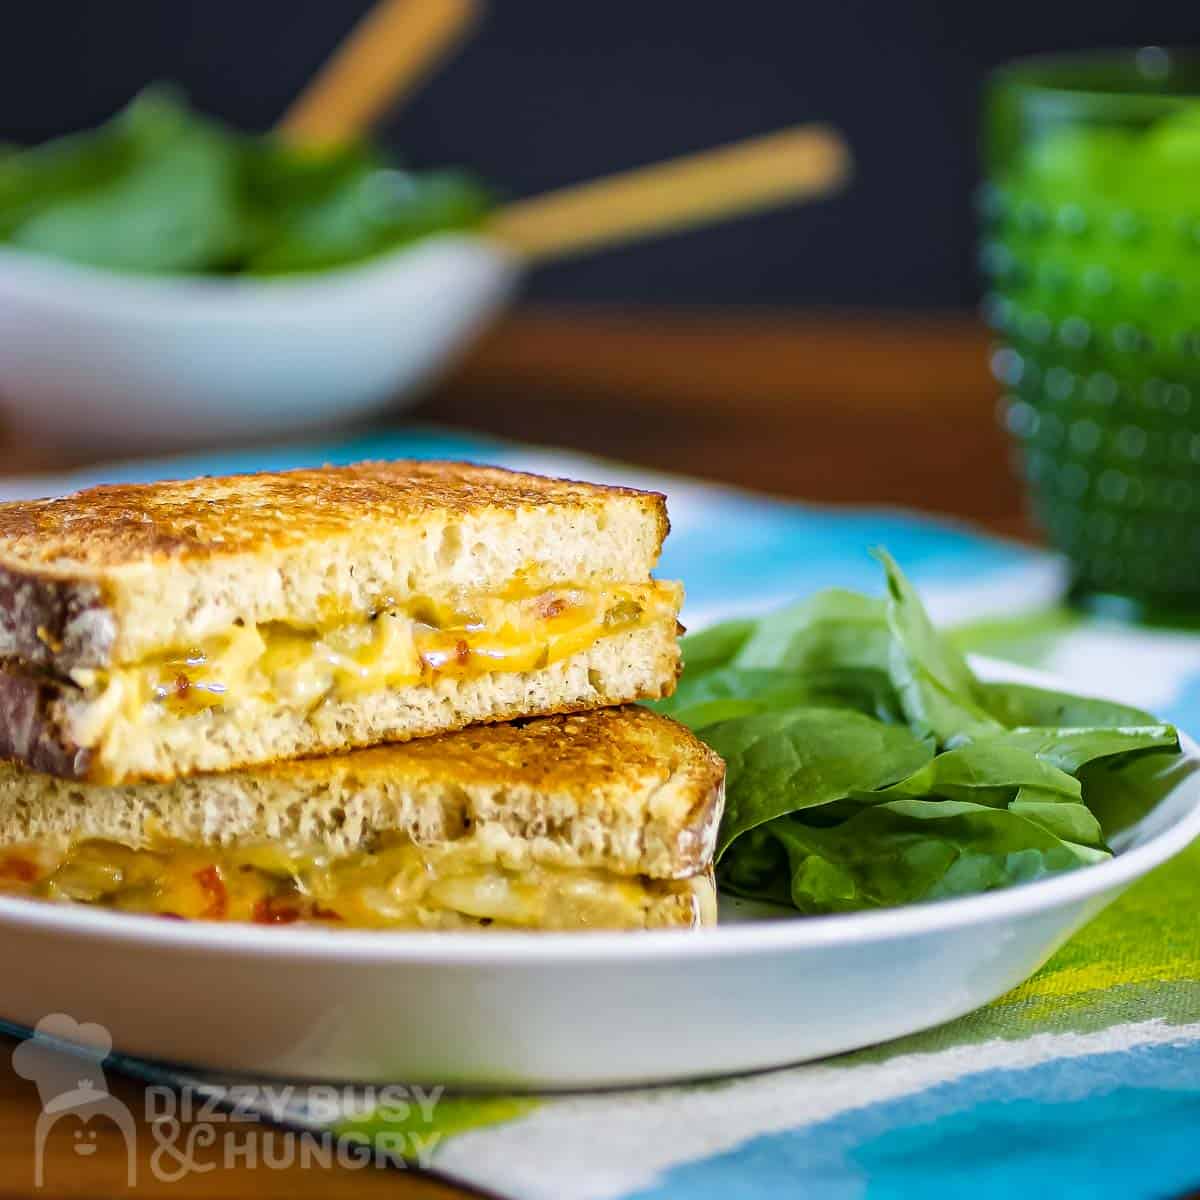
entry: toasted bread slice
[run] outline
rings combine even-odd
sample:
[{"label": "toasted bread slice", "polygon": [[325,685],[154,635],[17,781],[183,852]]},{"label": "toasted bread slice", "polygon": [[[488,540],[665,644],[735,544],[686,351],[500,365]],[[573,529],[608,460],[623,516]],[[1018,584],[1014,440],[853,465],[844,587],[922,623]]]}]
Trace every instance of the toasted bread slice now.
[{"label": "toasted bread slice", "polygon": [[60,776],[109,782],[160,779],[433,734],[473,723],[616,704],[670,693],[679,669],[675,635],[682,590],[649,577],[667,527],[662,496],[460,464],[407,462],[91,490],[63,499],[0,506],[0,753]]},{"label": "toasted bread slice", "polygon": [[479,927],[550,929],[693,927],[715,921],[712,854],[723,805],[724,763],[684,727],[647,710],[629,707],[491,726],[339,756],[282,763],[257,770],[119,787],[71,784],[9,764],[0,768],[0,894],[30,895],[176,917],[284,923],[310,921],[374,928],[457,929]]},{"label": "toasted bread slice", "polygon": [[531,593],[544,587],[645,581],[654,566],[668,528],[664,498],[659,494],[548,478],[464,463],[399,461],[272,473],[92,488],[64,498],[0,504],[0,656],[58,671],[135,663],[162,652],[189,647],[234,628],[282,622],[297,628],[321,628],[341,619],[358,618],[413,598],[504,593],[517,584]]},{"label": "toasted bread slice", "polygon": [[428,736],[476,724],[532,716],[574,712],[664,696],[673,691],[680,665],[675,618],[672,613],[648,626],[605,638],[561,661],[530,671],[444,677],[403,687],[383,687],[342,696],[328,695],[313,706],[290,707],[231,697],[218,704],[176,714],[152,701],[129,708],[109,703],[110,690],[87,689],[18,670],[0,670],[0,755],[65,779],[115,783],[143,780],[164,781],[201,771],[217,771]]},{"label": "toasted bread slice", "polygon": [[644,708],[630,706],[488,726],[346,754],[281,762],[251,770],[180,778],[171,782],[112,786],[74,783],[0,763],[0,846],[99,837],[138,848],[162,841],[224,847],[268,841],[341,856],[368,850],[385,834],[400,834],[423,846],[468,845],[510,867],[588,868],[674,879],[696,874],[709,866],[722,807],[724,764],[685,727]]}]

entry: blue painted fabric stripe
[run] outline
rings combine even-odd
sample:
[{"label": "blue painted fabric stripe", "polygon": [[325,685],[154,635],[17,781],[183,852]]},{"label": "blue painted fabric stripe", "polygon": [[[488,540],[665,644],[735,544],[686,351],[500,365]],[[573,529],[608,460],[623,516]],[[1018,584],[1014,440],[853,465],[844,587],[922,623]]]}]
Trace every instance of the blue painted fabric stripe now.
[{"label": "blue painted fabric stripe", "polygon": [[498,453],[507,444],[474,435],[464,435],[430,426],[322,442],[301,443],[270,447],[252,447],[156,459],[132,460],[85,469],[75,475],[83,486],[97,482],[143,482],[166,478],[189,478],[194,476],[259,471],[281,470],[330,464],[338,465],[370,459],[412,458],[425,459],[477,458],[494,451]]},{"label": "blue painted fabric stripe", "polygon": [[731,1151],[672,1169],[655,1186],[630,1196],[626,1200],[757,1200],[783,1195],[824,1200],[901,1200],[929,1196],[997,1200],[1042,1197],[1064,1200],[1132,1200],[1170,1197],[1200,1186],[1200,1042],[1139,1047],[1111,1053],[1053,1060],[1029,1068],[986,1071],[898,1099],[847,1112],[829,1121],[754,1138]]}]

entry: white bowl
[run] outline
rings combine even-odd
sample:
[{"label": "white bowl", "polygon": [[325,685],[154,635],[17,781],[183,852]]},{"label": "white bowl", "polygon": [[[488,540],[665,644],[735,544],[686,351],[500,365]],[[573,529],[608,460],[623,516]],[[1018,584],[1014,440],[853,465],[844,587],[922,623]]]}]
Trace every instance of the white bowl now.
[{"label": "white bowl", "polygon": [[[1189,740],[1168,792],[1139,825],[1122,836],[1115,859],[1049,879],[979,896],[841,916],[733,922],[699,933],[447,934],[335,931],[177,922],[10,898],[0,900],[1,1017],[29,1028],[56,1011],[108,1028],[116,1050],[129,1055],[253,1075],[511,1088],[556,1088],[647,1083],[767,1068],[858,1048],[940,1024],[985,1004],[1025,980],[1070,936],[1140,877],[1200,836],[1200,749]],[[984,677],[1044,681],[1029,672],[981,661]]]},{"label": "white bowl", "polygon": [[0,400],[11,425],[29,439],[110,448],[185,446],[284,434],[346,421],[407,399],[446,368],[507,299],[519,275],[518,261],[497,244],[479,236],[441,234],[361,265],[314,274],[273,279],[142,277],[83,267],[0,247]]}]

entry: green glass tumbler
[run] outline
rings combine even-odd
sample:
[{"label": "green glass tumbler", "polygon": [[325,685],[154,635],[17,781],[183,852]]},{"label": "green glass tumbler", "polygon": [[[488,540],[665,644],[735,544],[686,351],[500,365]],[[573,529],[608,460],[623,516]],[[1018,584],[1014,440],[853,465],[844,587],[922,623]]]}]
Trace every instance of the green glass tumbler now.
[{"label": "green glass tumbler", "polygon": [[1088,607],[1120,610],[1143,619],[1193,624],[1200,620],[1200,54],[1148,49],[1028,59],[1003,69],[991,79],[985,104],[985,183],[981,191],[982,263],[989,287],[984,309],[998,340],[992,369],[1005,390],[1002,418],[1015,440],[1036,519],[1072,565],[1072,598]]}]

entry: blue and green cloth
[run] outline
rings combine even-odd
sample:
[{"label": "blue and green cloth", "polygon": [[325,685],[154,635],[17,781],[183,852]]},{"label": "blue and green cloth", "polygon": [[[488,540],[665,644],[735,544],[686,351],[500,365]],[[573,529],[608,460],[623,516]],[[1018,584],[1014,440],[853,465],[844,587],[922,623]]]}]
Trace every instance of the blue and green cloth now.
[{"label": "blue and green cloth", "polygon": [[[1200,856],[1199,843],[1132,889],[1063,949],[1029,982],[976,1013],[926,1033],[822,1062],[705,1084],[563,1096],[444,1100],[434,1116],[432,1170],[491,1194],[528,1200],[751,1200],[782,1195],[828,1200],[925,1196],[1104,1198],[1170,1197],[1200,1188]],[[885,544],[920,588],[935,618],[953,627],[965,648],[1052,670],[1086,693],[1108,694],[1156,712],[1190,732],[1200,731],[1200,636],[1124,627],[1078,617],[1060,608],[1061,567],[1053,557],[951,524],[893,510],[812,507],[433,428],[343,441],[119,466],[55,481],[52,490],[93,482],[404,457],[466,458],[542,472],[653,487],[667,492],[673,528],[659,573],[687,582],[686,623],[694,628],[733,614],[764,611],[828,585],[878,591],[879,573],[866,550]],[[201,1087],[224,1081],[119,1058],[112,1066],[145,1078]],[[349,1112],[331,1127],[365,1139],[389,1130],[387,1115]],[[298,1102],[285,1117],[299,1127],[323,1127]]]}]

